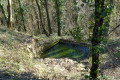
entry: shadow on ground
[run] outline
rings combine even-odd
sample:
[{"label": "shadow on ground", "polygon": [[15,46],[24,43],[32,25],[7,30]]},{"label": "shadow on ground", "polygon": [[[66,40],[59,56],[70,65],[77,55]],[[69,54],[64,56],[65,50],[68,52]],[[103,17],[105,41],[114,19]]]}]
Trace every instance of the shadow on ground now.
[{"label": "shadow on ground", "polygon": [[46,79],[40,79],[36,76],[30,72],[25,72],[21,74],[15,73],[16,72],[3,71],[0,70],[0,80],[48,80]]},{"label": "shadow on ground", "polygon": [[118,40],[110,42],[110,44],[109,42],[105,48],[106,49],[104,53],[105,53],[103,57],[103,59],[102,63],[100,67],[102,72],[103,72],[103,74],[111,76],[115,76],[114,77],[118,79],[116,80],[119,80],[120,78],[120,39],[118,39]]}]

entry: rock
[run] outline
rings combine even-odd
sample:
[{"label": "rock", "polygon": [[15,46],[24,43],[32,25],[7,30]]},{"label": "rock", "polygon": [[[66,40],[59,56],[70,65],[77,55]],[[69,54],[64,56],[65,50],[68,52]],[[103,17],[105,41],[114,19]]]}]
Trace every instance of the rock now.
[{"label": "rock", "polygon": [[47,40],[41,40],[43,39],[40,40],[35,38],[31,38],[27,40],[26,41],[26,45],[28,52],[30,52],[32,54],[33,58],[40,57],[42,53],[53,46],[59,42],[59,40],[55,40],[51,42],[50,40],[45,41]]}]

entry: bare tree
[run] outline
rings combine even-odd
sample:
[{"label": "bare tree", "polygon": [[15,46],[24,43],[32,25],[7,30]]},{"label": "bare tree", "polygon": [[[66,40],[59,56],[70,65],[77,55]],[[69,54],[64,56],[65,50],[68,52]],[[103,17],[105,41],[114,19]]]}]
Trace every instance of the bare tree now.
[{"label": "bare tree", "polygon": [[1,23],[5,25],[5,23],[6,22],[7,24],[7,18],[5,14],[5,11],[3,7],[3,4],[1,4],[1,0],[0,1],[0,7],[1,11],[4,16],[4,18],[5,22],[4,22],[1,18]]},{"label": "bare tree", "polygon": [[47,0],[44,0],[45,4],[46,13],[47,15],[47,19],[49,31],[50,34],[52,34],[52,32],[50,20],[48,9],[48,4]]},{"label": "bare tree", "polygon": [[8,26],[11,30],[12,28],[12,0],[8,0]]},{"label": "bare tree", "polygon": [[46,30],[45,30],[42,17],[40,5],[38,4],[38,0],[36,0],[36,3],[38,8],[40,21],[41,27],[43,28],[43,32],[47,35],[45,36],[49,36]]},{"label": "bare tree", "polygon": [[61,16],[60,11],[60,3],[61,5],[60,0],[54,0],[55,4],[56,12],[57,21],[58,31],[58,36],[61,36],[61,25],[60,14]]},{"label": "bare tree", "polygon": [[20,9],[21,17],[22,15],[22,20],[24,28],[25,33],[27,30],[26,29],[25,22],[24,13],[24,9],[23,11],[21,0],[18,0]]}]

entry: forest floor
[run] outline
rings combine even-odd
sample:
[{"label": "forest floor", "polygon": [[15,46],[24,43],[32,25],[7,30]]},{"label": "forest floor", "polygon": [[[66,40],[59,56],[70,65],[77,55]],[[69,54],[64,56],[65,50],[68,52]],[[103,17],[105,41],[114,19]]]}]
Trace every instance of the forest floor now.
[{"label": "forest floor", "polygon": [[[49,80],[87,80],[83,77],[87,77],[89,74],[90,69],[91,65],[90,63],[90,59],[83,59],[85,60],[77,59],[59,58],[54,58],[36,59],[32,59],[30,58],[30,54],[26,49],[25,43],[26,39],[28,39],[32,37],[29,35],[25,35],[19,32],[17,32],[10,30],[2,28],[0,28],[0,80]],[[101,71],[100,79],[103,80],[120,80],[120,38],[114,40],[113,39],[109,40],[109,41],[106,45],[106,49],[104,53],[101,57],[102,62],[100,67]],[[42,36],[41,36],[41,38],[47,38]],[[103,78],[102,76],[103,74]]]}]

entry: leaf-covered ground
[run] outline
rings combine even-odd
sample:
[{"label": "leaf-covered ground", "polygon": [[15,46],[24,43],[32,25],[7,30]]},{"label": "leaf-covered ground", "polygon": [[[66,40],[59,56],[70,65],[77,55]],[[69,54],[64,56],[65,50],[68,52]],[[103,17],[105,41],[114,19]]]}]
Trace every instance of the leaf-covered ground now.
[{"label": "leaf-covered ground", "polygon": [[[4,28],[0,28],[0,80],[49,80],[86,80],[85,77],[88,77],[84,75],[89,75],[89,70],[91,65],[88,63],[90,62],[89,59],[83,59],[85,60],[77,59],[59,58],[54,59],[56,58],[34,59],[30,58],[30,54],[26,49],[25,43],[26,45],[26,40],[32,38],[32,36],[23,34],[19,32],[14,32],[16,31],[6,29]],[[101,67],[101,76],[103,73],[103,78],[102,76],[101,80],[120,80],[120,39],[116,39],[118,40],[114,40],[108,41],[110,42],[106,44],[106,48],[105,53],[104,53],[101,58],[102,62],[100,69]],[[50,40],[52,38],[48,38],[46,36],[42,35],[35,38],[37,38],[44,40]],[[54,38],[56,37],[51,37]]]}]

